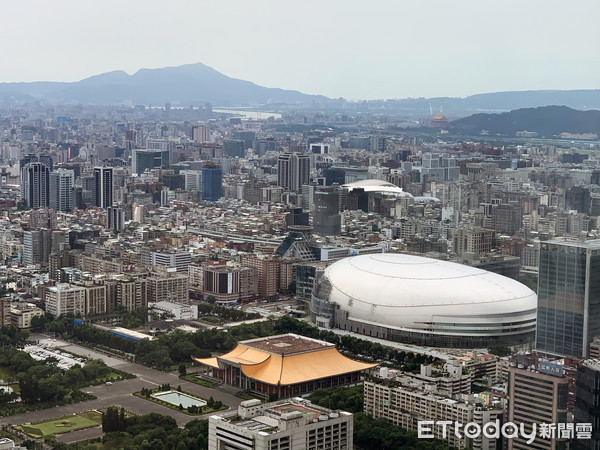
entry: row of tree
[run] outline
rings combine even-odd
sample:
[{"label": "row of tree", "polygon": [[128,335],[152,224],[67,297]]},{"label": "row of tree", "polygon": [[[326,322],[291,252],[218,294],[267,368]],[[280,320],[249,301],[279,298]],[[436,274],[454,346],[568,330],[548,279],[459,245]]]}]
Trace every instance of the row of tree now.
[{"label": "row of tree", "polygon": [[191,357],[208,358],[212,352],[223,352],[233,349],[238,341],[287,333],[294,333],[326,341],[335,344],[340,350],[358,358],[366,360],[381,361],[390,366],[407,371],[416,371],[421,364],[434,362],[434,357],[402,351],[370,341],[351,336],[340,336],[330,331],[321,330],[310,324],[287,316],[250,324],[245,324],[231,328],[227,331],[212,329],[202,329],[192,333],[178,331],[160,336],[153,340],[143,340],[136,342],[118,337],[105,331],[86,324],[76,326],[69,325],[62,317],[46,324],[46,328],[61,329],[64,336],[102,347],[106,347],[136,355],[136,362],[163,370],[179,364],[189,362]]}]

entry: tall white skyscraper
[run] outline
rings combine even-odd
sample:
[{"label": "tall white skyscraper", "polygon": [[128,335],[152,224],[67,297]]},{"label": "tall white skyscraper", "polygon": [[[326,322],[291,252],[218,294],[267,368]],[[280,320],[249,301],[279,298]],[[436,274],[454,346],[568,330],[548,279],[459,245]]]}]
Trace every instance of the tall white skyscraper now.
[{"label": "tall white skyscraper", "polygon": [[72,190],[74,182],[74,172],[71,170],[58,169],[57,171],[50,173],[50,191],[49,206],[56,211],[71,211],[73,207],[72,196]]}]

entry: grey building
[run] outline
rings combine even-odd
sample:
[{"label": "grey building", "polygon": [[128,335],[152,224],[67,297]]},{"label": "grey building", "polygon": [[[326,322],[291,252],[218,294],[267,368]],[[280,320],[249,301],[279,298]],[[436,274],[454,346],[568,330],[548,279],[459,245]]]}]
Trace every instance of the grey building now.
[{"label": "grey building", "polygon": [[95,205],[103,208],[107,208],[113,204],[113,169],[110,167],[94,167],[95,189]]},{"label": "grey building", "polygon": [[31,162],[24,165],[21,169],[21,197],[27,207],[36,209],[39,208],[49,206],[49,178],[50,170],[49,166],[41,162]]},{"label": "grey building", "polygon": [[592,429],[591,434],[591,439],[573,439],[571,442],[571,449],[596,449],[600,448],[600,359],[591,359],[583,361],[577,369],[576,388],[576,396],[573,422],[576,424],[591,424]]},{"label": "grey building", "polygon": [[341,231],[341,216],[339,213],[340,193],[338,188],[332,187],[318,187],[314,194],[314,204],[313,227],[315,233],[324,236],[332,236],[339,235]]},{"label": "grey building", "polygon": [[278,185],[292,191],[299,191],[303,185],[309,184],[310,180],[310,160],[308,155],[295,153],[283,153],[278,158]]}]

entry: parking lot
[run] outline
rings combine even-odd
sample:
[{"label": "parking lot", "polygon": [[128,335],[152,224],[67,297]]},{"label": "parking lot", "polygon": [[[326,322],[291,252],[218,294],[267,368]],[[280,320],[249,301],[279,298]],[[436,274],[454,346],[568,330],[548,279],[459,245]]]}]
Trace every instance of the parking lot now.
[{"label": "parking lot", "polygon": [[76,356],[62,351],[57,348],[41,343],[29,345],[24,348],[24,351],[30,354],[33,359],[38,360],[45,360],[51,357],[58,359],[57,367],[66,370],[76,365],[81,365],[82,367],[85,363],[85,359]]}]

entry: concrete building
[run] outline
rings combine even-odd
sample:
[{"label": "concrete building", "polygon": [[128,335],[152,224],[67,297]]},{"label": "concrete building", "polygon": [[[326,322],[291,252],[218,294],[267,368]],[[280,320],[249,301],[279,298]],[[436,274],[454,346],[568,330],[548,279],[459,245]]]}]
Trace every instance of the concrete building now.
[{"label": "concrete building", "polygon": [[145,247],[142,250],[142,264],[149,266],[162,266],[168,268],[176,269],[176,271],[182,273],[188,271],[188,267],[191,262],[191,254],[188,252],[174,250],[168,251],[152,251]]},{"label": "concrete building", "polygon": [[161,315],[166,313],[171,318],[179,320],[180,319],[194,320],[198,318],[198,306],[167,301],[161,301],[154,303],[148,303],[148,308],[156,312]]},{"label": "concrete building", "polygon": [[241,266],[250,267],[256,269],[258,278],[258,293],[259,297],[266,300],[270,300],[277,296],[279,287],[279,281],[281,261],[278,256],[254,254],[243,254],[240,259]]},{"label": "concrete building", "polygon": [[420,380],[414,377],[406,376],[401,376],[391,379],[376,377],[367,379],[364,383],[364,412],[376,418],[385,418],[394,424],[413,431],[417,431],[419,421],[440,421],[449,420],[453,422],[448,426],[446,438],[444,437],[442,428],[438,426],[431,426],[432,432],[436,439],[445,440],[450,447],[495,450],[499,444],[498,439],[486,437],[482,434],[474,438],[467,438],[463,432],[460,437],[455,434],[454,422],[465,424],[472,422],[482,427],[487,423],[502,419],[504,412],[504,404],[500,401],[494,401],[490,394],[477,396],[473,395],[460,395],[451,397],[438,391],[436,384],[428,380]]},{"label": "concrete building", "polygon": [[540,243],[540,255],[538,285],[538,297],[536,343],[536,350],[543,353],[563,356],[584,357],[588,355],[589,345],[595,336],[600,336],[600,277],[596,274],[600,273],[600,239],[581,242],[573,242],[554,240]]},{"label": "concrete building", "polygon": [[49,206],[49,192],[50,188],[49,181],[50,168],[47,164],[40,162],[30,162],[21,168],[21,198],[27,207],[36,209]]},{"label": "concrete building", "polygon": [[458,229],[453,231],[453,251],[459,255],[462,255],[468,253],[477,255],[491,252],[494,232],[493,230],[477,227],[473,229]]},{"label": "concrete building", "polygon": [[[513,363],[509,370],[508,390],[509,400],[507,419],[518,426],[524,426],[527,433],[531,433],[534,423],[538,428],[541,423],[567,423],[567,415],[568,380],[562,373],[561,366],[540,361],[538,368],[526,367],[522,364]],[[518,437],[508,440],[508,450],[517,449],[551,449],[566,448],[566,439],[542,439],[537,437],[531,445],[527,444],[527,440],[521,433]]]},{"label": "concrete building", "polygon": [[303,185],[308,185],[310,181],[310,159],[308,155],[295,153],[283,153],[278,158],[278,185],[290,191],[299,191]]},{"label": "concrete building", "polygon": [[257,269],[249,267],[245,267],[213,266],[209,265],[204,269],[203,278],[203,285],[204,297],[213,296],[217,303],[225,304],[246,301],[256,297],[258,293],[258,278]]},{"label": "concrete building", "polygon": [[[112,304],[115,307],[122,307],[130,311],[146,306],[148,302],[148,289],[149,283],[147,278],[128,278],[123,276],[116,278],[112,284],[114,287],[107,286],[109,297],[109,311]],[[159,280],[154,280],[153,284],[155,292],[161,287]]]},{"label": "concrete building", "polygon": [[49,175],[49,207],[56,211],[72,211],[73,207],[72,195],[72,191],[74,183],[74,172],[71,170],[66,170],[60,169],[55,172],[51,172]]},{"label": "concrete building", "polygon": [[5,297],[0,299],[0,326],[9,326],[11,323],[11,303],[9,297]]},{"label": "concrete building", "polygon": [[56,286],[46,287],[45,311],[55,317],[68,313],[79,314],[86,314],[86,291],[84,287],[71,285],[67,283],[57,283]]},{"label": "concrete building", "polygon": [[316,449],[351,450],[353,446],[353,414],[344,411],[332,410],[314,405],[310,401],[299,398],[262,404],[259,400],[249,400],[242,402],[236,411],[212,415],[209,419],[209,449],[232,449],[265,450],[283,449],[292,450]]},{"label": "concrete building", "polygon": [[125,227],[125,211],[123,207],[119,205],[112,205],[107,207],[107,228],[116,231],[122,231]]},{"label": "concrete building", "polygon": [[148,302],[156,303],[163,301],[185,302],[189,301],[189,280],[187,273],[183,274],[179,273],[173,268],[154,272],[147,279],[148,291]]},{"label": "concrete building", "polygon": [[40,308],[31,303],[21,302],[10,303],[10,311],[11,323],[18,328],[23,329],[27,329],[31,327],[31,322],[34,317],[40,317],[44,315],[44,311]]}]

